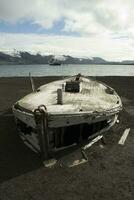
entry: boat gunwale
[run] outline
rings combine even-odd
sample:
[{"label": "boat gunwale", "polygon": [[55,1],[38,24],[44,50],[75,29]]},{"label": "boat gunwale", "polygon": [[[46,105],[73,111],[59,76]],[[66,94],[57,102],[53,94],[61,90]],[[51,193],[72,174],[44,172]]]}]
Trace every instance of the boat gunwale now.
[{"label": "boat gunwale", "polygon": [[[100,115],[106,115],[107,113],[111,114],[118,113],[121,109],[122,111],[123,106],[122,108],[122,104],[118,106],[109,110],[99,111],[91,111],[87,112],[86,110],[86,112],[82,111],[76,112],[60,113],[57,113],[47,112],[47,109],[46,111],[48,115],[48,117],[51,116],[62,116],[60,117],[65,116],[71,116],[69,115],[74,116],[79,116],[86,115],[84,116],[89,115],[89,116],[91,115],[95,115],[93,116]],[[24,113],[28,115],[32,115],[32,116],[34,115],[34,111],[31,111],[22,107],[21,106],[21,111],[18,107],[18,109],[15,108],[15,106],[12,107],[13,111],[17,110],[16,111]]]}]

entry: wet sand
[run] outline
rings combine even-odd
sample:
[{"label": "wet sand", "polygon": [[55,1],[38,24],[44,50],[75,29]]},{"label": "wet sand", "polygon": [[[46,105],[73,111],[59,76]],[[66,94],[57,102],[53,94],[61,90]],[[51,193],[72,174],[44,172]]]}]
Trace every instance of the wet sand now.
[{"label": "wet sand", "polygon": [[[1,93],[0,98],[0,200],[20,200],[39,199],[37,200],[58,199],[74,199],[78,200],[80,199],[111,200],[115,199],[120,200],[133,199],[134,195],[134,134],[134,77],[97,77],[97,80],[100,80],[104,82],[115,89],[122,99],[124,108],[119,117],[120,123],[114,126],[106,137],[106,144],[102,146],[98,143],[91,147],[87,152],[89,160],[87,163],[71,168],[64,166],[61,167],[57,166],[52,169],[46,169],[42,164],[40,157],[34,153],[24,145],[16,133],[15,125],[11,110],[12,104],[31,91],[30,82],[28,78],[0,78],[0,89]],[[59,79],[61,77],[42,77],[38,78],[34,78],[36,87],[48,82]],[[126,128],[130,128],[130,132],[124,145],[122,146],[117,143]],[[62,157],[61,162],[67,157],[71,156],[79,159],[81,154],[79,150],[75,150],[77,151]]]}]

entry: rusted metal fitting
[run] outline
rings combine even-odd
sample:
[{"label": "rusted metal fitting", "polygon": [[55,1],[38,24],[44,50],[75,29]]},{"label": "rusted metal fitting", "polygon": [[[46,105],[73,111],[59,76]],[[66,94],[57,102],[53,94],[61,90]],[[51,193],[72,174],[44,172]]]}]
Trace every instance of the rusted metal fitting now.
[{"label": "rusted metal fitting", "polygon": [[46,106],[42,104],[38,106],[38,110],[42,113],[46,112],[47,110]]},{"label": "rusted metal fitting", "polygon": [[[46,113],[47,109],[45,105],[41,105],[39,106],[38,107],[38,108],[34,110],[34,114],[35,120],[37,124],[41,122],[40,121],[44,114],[46,115],[47,111]],[[43,115],[42,116],[42,114],[43,114]]]}]

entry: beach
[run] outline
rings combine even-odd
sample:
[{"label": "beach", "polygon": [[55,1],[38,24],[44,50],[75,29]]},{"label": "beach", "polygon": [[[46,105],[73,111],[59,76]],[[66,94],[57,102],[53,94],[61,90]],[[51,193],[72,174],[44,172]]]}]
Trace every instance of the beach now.
[{"label": "beach", "polygon": [[[11,108],[14,103],[25,95],[31,92],[31,87],[29,77],[24,77],[0,78],[0,89],[1,93],[0,98],[0,200],[25,200],[34,199],[42,200],[53,199],[57,200],[62,199],[67,200],[73,199],[80,200],[78,199],[113,200],[132,200],[134,196],[134,153],[134,93],[134,77],[106,76],[108,77],[96,77],[97,80],[102,81],[115,89],[121,98],[123,103],[123,109],[119,116],[119,124],[116,124],[113,128],[109,130],[109,134],[106,135],[106,144],[102,144],[99,142],[94,145],[86,152],[89,160],[87,163],[71,168],[62,165],[57,166],[51,169],[45,168],[42,163],[40,157],[23,144],[16,132],[16,129]],[[37,88],[41,85],[62,78],[58,76],[52,77],[34,77],[35,87]],[[118,144],[118,143],[125,129],[130,128],[130,132],[123,146]],[[80,153],[77,149],[76,152],[71,152],[69,156],[80,157]],[[63,156],[62,160],[64,160],[67,155]]]}]

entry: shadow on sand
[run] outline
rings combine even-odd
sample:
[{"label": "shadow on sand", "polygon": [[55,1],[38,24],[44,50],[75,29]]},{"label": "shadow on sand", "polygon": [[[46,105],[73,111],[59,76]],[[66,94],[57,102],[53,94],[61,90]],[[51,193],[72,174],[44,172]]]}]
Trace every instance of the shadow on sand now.
[{"label": "shadow on sand", "polygon": [[40,167],[41,165],[41,159],[38,155],[33,152],[27,147],[25,146],[17,134],[13,115],[12,116],[11,112],[7,112],[1,115],[0,116],[0,182],[3,182],[7,180],[23,174],[36,169]]}]

